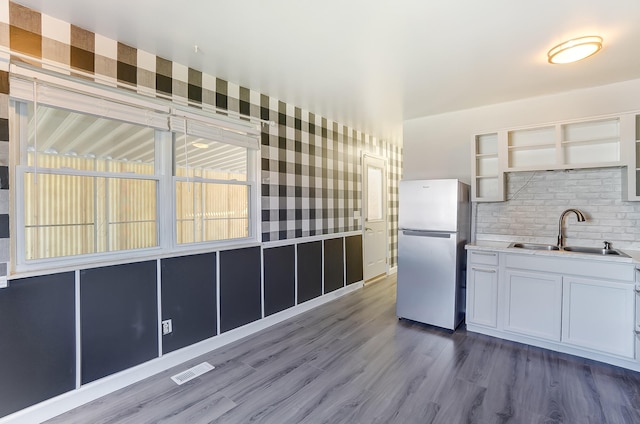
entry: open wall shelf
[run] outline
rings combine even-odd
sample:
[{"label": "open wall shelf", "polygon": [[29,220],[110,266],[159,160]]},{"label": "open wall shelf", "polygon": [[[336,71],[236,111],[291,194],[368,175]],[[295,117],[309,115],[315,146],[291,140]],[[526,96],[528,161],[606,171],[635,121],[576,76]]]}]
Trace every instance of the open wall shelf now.
[{"label": "open wall shelf", "polygon": [[628,200],[640,200],[640,112],[618,115],[561,122],[533,127],[506,129],[473,136],[472,141],[472,201],[505,201],[504,173],[507,172],[624,166],[628,167],[625,193]]}]

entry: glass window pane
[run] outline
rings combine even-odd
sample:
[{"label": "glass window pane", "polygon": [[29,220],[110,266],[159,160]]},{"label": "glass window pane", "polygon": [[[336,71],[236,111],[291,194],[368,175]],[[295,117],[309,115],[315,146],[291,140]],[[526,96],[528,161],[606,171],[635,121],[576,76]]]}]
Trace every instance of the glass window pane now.
[{"label": "glass window pane", "polygon": [[207,184],[204,191],[205,209],[207,212],[204,216],[204,231],[206,240],[218,240],[248,237],[248,186],[240,185]]},{"label": "glass window pane", "polygon": [[36,177],[30,173],[26,173],[24,184],[25,190],[24,201],[25,243],[25,259],[35,259],[91,253],[95,251],[95,241],[94,237],[95,225],[94,195],[95,189],[92,177],[40,174]]},{"label": "glass window pane", "polygon": [[107,186],[107,217],[108,251],[126,250],[157,246],[156,219],[157,221],[156,181],[149,180],[109,178]]},{"label": "glass window pane", "polygon": [[243,185],[221,184],[194,182],[176,181],[176,232],[178,244],[244,238],[249,236],[249,186]]},{"label": "glass window pane", "polygon": [[85,176],[25,173],[24,188],[25,256],[27,260],[125,250],[157,246],[157,208],[156,204],[157,182],[153,180],[126,179]]},{"label": "glass window pane", "polygon": [[[111,172],[124,172],[150,175],[154,174],[154,142],[155,133],[152,128],[45,106],[38,105],[36,118],[33,112],[33,103],[28,103],[29,134],[27,144],[27,155],[28,165],[33,166],[37,143],[38,167],[48,168]],[[37,132],[35,126],[37,120]]]},{"label": "glass window pane", "polygon": [[369,166],[367,169],[367,219],[370,221],[383,219],[383,195],[382,190],[383,186],[383,182],[382,178],[383,170],[375,167]]},{"label": "glass window pane", "polygon": [[248,152],[246,148],[187,135],[186,144],[184,135],[177,134],[175,138],[174,147],[174,176],[191,177],[197,176],[209,179],[247,181],[247,160]]}]

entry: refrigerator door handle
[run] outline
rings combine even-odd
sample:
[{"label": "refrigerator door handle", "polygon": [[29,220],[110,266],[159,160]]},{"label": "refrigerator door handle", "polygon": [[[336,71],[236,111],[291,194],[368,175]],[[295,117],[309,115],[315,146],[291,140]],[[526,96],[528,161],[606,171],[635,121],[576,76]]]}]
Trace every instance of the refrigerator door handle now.
[{"label": "refrigerator door handle", "polygon": [[426,231],[408,230],[403,230],[402,233],[407,236],[418,236],[422,237],[443,238],[450,238],[453,233],[447,232],[430,232]]}]

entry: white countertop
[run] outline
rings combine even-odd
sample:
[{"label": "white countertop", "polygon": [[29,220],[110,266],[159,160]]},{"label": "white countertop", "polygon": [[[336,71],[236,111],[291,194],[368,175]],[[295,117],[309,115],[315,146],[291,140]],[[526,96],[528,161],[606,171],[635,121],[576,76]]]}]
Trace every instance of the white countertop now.
[{"label": "white countertop", "polygon": [[496,251],[512,253],[570,258],[596,260],[601,261],[631,263],[640,264],[640,251],[617,249],[630,256],[630,258],[611,255],[601,255],[563,251],[533,250],[529,249],[513,248],[507,247],[512,243],[507,241],[478,241],[464,246],[468,250],[475,250]]}]

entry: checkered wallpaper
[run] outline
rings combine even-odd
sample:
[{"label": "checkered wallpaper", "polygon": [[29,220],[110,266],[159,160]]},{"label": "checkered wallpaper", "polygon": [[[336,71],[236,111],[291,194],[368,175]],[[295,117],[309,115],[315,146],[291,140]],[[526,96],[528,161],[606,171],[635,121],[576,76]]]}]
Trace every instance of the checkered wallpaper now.
[{"label": "checkered wallpaper", "polygon": [[[204,109],[220,108],[244,115],[275,121],[275,126],[263,126],[261,153],[262,241],[268,241],[360,230],[361,222],[354,219],[354,212],[361,212],[361,167],[362,152],[370,152],[388,160],[388,174],[391,266],[395,266],[397,259],[398,182],[400,178],[402,151],[396,143],[384,141],[262,94],[82,29],[6,0],[0,0],[0,43],[13,51],[54,62],[69,68],[100,76],[100,80],[126,83],[142,94],[170,97],[176,102],[200,105]],[[0,196],[9,187],[5,179],[8,149],[0,149]],[[8,196],[0,197],[0,238],[8,236],[8,218],[6,231],[3,226],[2,214],[8,213]],[[6,116],[6,93],[0,116],[0,140],[8,140]],[[0,272],[9,259],[7,241],[6,256],[0,256]],[[0,243],[0,255],[4,254],[4,245]]]}]

